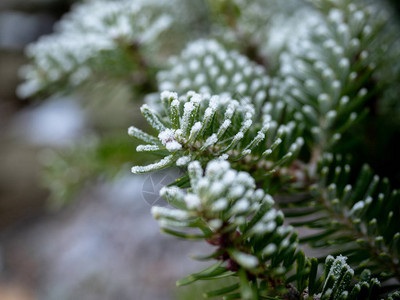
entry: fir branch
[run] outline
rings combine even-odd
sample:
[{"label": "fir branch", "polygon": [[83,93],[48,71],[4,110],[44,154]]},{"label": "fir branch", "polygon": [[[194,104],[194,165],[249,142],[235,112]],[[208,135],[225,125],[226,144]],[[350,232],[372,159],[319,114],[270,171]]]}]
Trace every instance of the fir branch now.
[{"label": "fir branch", "polygon": [[398,215],[397,202],[399,198],[399,192],[395,190],[390,191],[389,184],[387,179],[380,180],[366,165],[357,177],[357,181],[350,185],[351,167],[342,160],[340,155],[335,157],[331,154],[325,154],[321,160],[318,175],[319,179],[317,183],[311,187],[310,197],[305,197],[302,201],[292,202],[289,206],[299,208],[291,215],[305,215],[309,216],[303,221],[297,221],[293,218],[292,226],[305,226],[319,230],[316,234],[304,237],[300,241],[309,243],[312,247],[329,247],[333,253],[341,253],[347,255],[352,265],[357,265],[356,270],[366,268],[373,270],[374,274],[383,280],[393,277],[400,281],[399,247],[400,243],[400,228],[397,223]]},{"label": "fir branch", "polygon": [[[70,13],[64,16],[61,21],[57,24],[55,33],[43,37],[38,41],[29,45],[26,50],[31,63],[20,70],[24,81],[19,87],[17,91],[20,97],[25,98],[42,93],[75,89],[82,84],[91,80],[100,73],[104,75],[104,77],[130,79],[136,69],[141,69],[143,60],[152,62],[160,40],[160,34],[167,31],[171,31],[174,26],[174,13],[178,13],[174,7],[179,5],[173,1],[145,1],[133,2],[129,0],[103,1],[88,1],[75,5]],[[137,45],[139,49],[132,54],[132,45]],[[156,67],[153,62],[152,67]]]},{"label": "fir branch", "polygon": [[[188,169],[191,187],[186,193],[176,187],[162,188],[161,195],[175,208],[153,207],[152,214],[159,220],[164,232],[186,239],[200,238],[217,247],[214,253],[200,259],[216,259],[217,263],[198,273],[193,274],[178,281],[177,285],[186,285],[198,280],[210,280],[227,276],[238,276],[238,282],[228,287],[204,294],[208,297],[225,295],[225,299],[238,296],[242,299],[268,299],[268,297],[278,296],[282,299],[354,299],[374,299],[379,291],[379,281],[372,279],[367,270],[362,274],[360,283],[352,284],[354,272],[346,263],[346,258],[341,256],[334,258],[328,255],[325,265],[325,272],[323,276],[317,276],[317,260],[306,258],[303,252],[297,249],[297,235],[290,226],[284,225],[284,217],[281,211],[275,210],[273,198],[259,189],[255,191],[255,181],[249,174],[231,169],[228,162],[221,160],[215,160],[208,163],[204,174],[199,162],[191,162]],[[193,233],[192,228],[198,229],[201,234]],[[297,270],[293,276],[288,277],[289,272]],[[291,282],[296,281],[296,288]]]},{"label": "fir branch", "polygon": [[280,72],[282,80],[271,88],[275,97],[284,97],[288,104],[302,112],[308,129],[313,138],[313,143],[322,151],[329,149],[339,141],[344,132],[362,119],[367,112],[365,103],[375,95],[380,88],[373,83],[374,72],[378,67],[378,62],[386,43],[380,33],[385,24],[385,18],[371,7],[363,8],[347,1],[332,1],[332,3],[344,3],[340,9],[331,6],[326,12],[327,16],[314,13],[314,23],[319,24],[317,30],[308,31],[302,36],[290,42],[287,53],[282,54]]},{"label": "fir branch", "polygon": [[252,102],[257,110],[265,103],[270,80],[266,74],[266,70],[262,66],[250,61],[247,57],[240,54],[236,51],[228,51],[220,44],[214,40],[207,40],[201,39],[189,43],[179,56],[171,58],[169,67],[165,70],[158,73],[157,77],[159,82],[159,87],[160,91],[167,90],[171,90],[181,93],[185,93],[191,90],[202,93],[217,94],[225,94],[231,97],[242,99],[247,98],[247,101]]},{"label": "fir branch", "polygon": [[148,135],[133,127],[129,128],[129,134],[149,144],[140,146],[136,150],[151,152],[157,151],[161,154],[167,155],[164,159],[157,163],[143,167],[137,166],[132,168],[133,173],[142,173],[170,166],[175,163],[179,166],[186,166],[190,161],[197,160],[205,163],[217,157],[230,160],[239,168],[246,170],[252,170],[265,173],[281,167],[286,166],[293,162],[300,151],[303,141],[299,134],[301,127],[292,121],[285,125],[280,125],[265,113],[263,123],[255,123],[255,111],[252,105],[245,102],[240,103],[227,96],[213,96],[198,94],[191,92],[178,98],[178,94],[166,91],[161,94],[161,101],[165,109],[164,118],[147,105],[141,106],[142,113],[149,123],[158,132],[158,137]]}]

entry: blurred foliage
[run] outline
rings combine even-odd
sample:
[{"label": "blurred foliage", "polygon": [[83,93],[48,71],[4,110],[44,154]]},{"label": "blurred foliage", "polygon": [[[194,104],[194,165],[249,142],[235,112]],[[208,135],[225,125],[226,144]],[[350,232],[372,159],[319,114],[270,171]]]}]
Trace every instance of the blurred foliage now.
[{"label": "blurred foliage", "polygon": [[[191,285],[182,287],[176,290],[176,300],[204,300],[204,293],[214,290],[229,286],[236,283],[237,280],[230,278],[223,278],[218,280],[206,281],[200,281],[196,282]],[[214,298],[217,299],[219,298]]]},{"label": "blurred foliage", "polygon": [[131,164],[137,160],[148,161],[151,157],[145,154],[138,154],[132,155],[135,151],[136,146],[127,135],[114,134],[98,137],[92,135],[69,147],[57,150],[44,150],[41,154],[41,158],[44,168],[42,175],[42,181],[45,187],[49,189],[51,194],[49,204],[52,209],[57,209],[61,208],[77,197],[84,187],[92,184],[97,181],[108,181],[120,175],[127,173]]}]

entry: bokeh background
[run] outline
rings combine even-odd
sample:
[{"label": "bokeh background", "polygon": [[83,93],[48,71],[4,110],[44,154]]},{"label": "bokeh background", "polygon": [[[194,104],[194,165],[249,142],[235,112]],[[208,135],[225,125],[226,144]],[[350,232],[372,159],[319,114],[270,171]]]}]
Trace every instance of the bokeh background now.
[{"label": "bokeh background", "polygon": [[[24,47],[41,36],[52,32],[54,23],[70,8],[73,0],[0,0],[0,300],[22,300],[45,299],[53,300],[86,299],[193,299],[193,288],[175,290],[175,280],[199,268],[188,254],[201,252],[204,245],[175,240],[161,234],[157,223],[150,214],[151,205],[158,201],[157,190],[161,185],[173,180],[174,173],[161,173],[151,176],[132,176],[129,171],[129,164],[122,160],[115,163],[121,173],[117,180],[111,182],[105,178],[98,178],[82,188],[86,168],[88,174],[100,166],[91,165],[92,151],[83,149],[77,157],[68,156],[76,144],[84,144],[88,147],[99,142],[90,134],[94,132],[120,132],[122,148],[134,152],[135,146],[126,134],[126,129],[129,125],[141,123],[134,106],[132,110],[121,109],[111,101],[118,101],[118,94],[108,98],[103,91],[98,93],[108,100],[94,108],[71,97],[54,97],[43,102],[17,99],[15,90],[20,81],[18,74],[19,68],[27,62],[24,53]],[[68,168],[68,162],[55,167],[67,186],[67,192],[63,186],[54,186],[53,192],[70,193],[74,195],[58,195],[60,199],[74,200],[67,205],[51,203],[49,189],[44,187],[46,180],[53,182],[55,178],[44,178],[43,167],[61,148],[68,158],[81,161],[84,168],[76,172]],[[106,156],[115,149],[108,150],[107,143],[100,154]],[[123,88],[119,90],[120,98],[125,97]]]}]

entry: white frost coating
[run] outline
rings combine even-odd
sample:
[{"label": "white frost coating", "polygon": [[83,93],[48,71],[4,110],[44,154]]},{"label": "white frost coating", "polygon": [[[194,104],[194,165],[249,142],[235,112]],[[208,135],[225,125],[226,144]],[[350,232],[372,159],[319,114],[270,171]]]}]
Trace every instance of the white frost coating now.
[{"label": "white frost coating", "polygon": [[265,223],[259,222],[253,227],[252,231],[253,231],[258,234],[264,234],[273,232],[276,228],[277,225],[275,221],[270,221],[272,222]]},{"label": "white frost coating", "polygon": [[277,251],[277,246],[274,244],[272,243],[270,244],[263,249],[263,254],[267,256],[269,256],[273,254]]},{"label": "white frost coating", "polygon": [[136,149],[137,152],[145,152],[156,151],[160,149],[159,146],[153,145],[138,145]]},{"label": "white frost coating", "polygon": [[229,104],[226,110],[225,114],[225,118],[231,118],[233,115],[235,111],[236,107],[237,106],[235,102],[230,104]]},{"label": "white frost coating", "polygon": [[182,129],[176,129],[175,132],[175,134],[174,134],[177,139],[182,139],[183,137]]},{"label": "white frost coating", "polygon": [[290,152],[294,152],[298,149],[298,145],[295,143],[294,143],[290,146],[289,150]]},{"label": "white frost coating", "polygon": [[260,141],[264,139],[265,138],[265,134],[264,132],[268,130],[269,126],[264,126],[257,134],[256,138],[254,139],[259,140],[260,140]]},{"label": "white frost coating", "polygon": [[243,150],[241,154],[242,155],[246,156],[251,154],[251,150],[249,149],[245,149],[247,150]]},{"label": "white frost coating", "polygon": [[224,129],[225,131],[231,124],[231,120],[227,119],[228,120],[225,120],[222,124],[220,128]]},{"label": "white frost coating", "polygon": [[182,149],[182,145],[176,141],[172,141],[167,143],[166,142],[166,147],[169,152],[174,152],[178,151]]},{"label": "white frost coating", "polygon": [[207,79],[206,75],[204,74],[197,74],[194,80],[195,85],[201,86],[206,83]]},{"label": "white frost coating", "polygon": [[214,64],[214,59],[211,55],[207,55],[204,59],[204,63],[205,67],[209,68],[210,67]]},{"label": "white frost coating", "polygon": [[195,108],[194,104],[191,102],[186,102],[184,105],[184,112],[187,113],[191,113]]},{"label": "white frost coating", "polygon": [[[262,90],[266,91],[269,84],[264,67],[256,64],[237,52],[224,49],[224,46],[213,40],[200,39],[189,43],[177,58],[173,61],[169,61],[169,68],[159,73],[157,77],[160,89],[164,82],[172,82],[173,89],[181,93],[187,92],[189,88],[198,91],[209,91],[210,94],[225,94],[229,95],[240,94],[240,98],[246,98],[253,99],[255,105],[260,105],[265,99],[266,93],[261,93]],[[258,84],[250,87],[250,83],[254,80],[258,80]]]},{"label": "white frost coating", "polygon": [[164,91],[162,92],[161,93],[161,99],[164,100],[174,99],[173,101],[177,100],[178,98],[178,94],[175,92],[168,91]]},{"label": "white frost coating", "polygon": [[224,198],[222,198],[216,201],[212,204],[211,209],[212,211],[216,211],[217,212],[225,210],[228,206],[228,200]]},{"label": "white frost coating", "polygon": [[[284,235],[289,232],[293,229],[291,226],[282,226],[277,229],[277,233],[280,235]],[[281,211],[279,211],[278,214],[282,214],[283,215]]]},{"label": "white frost coating", "polygon": [[[175,191],[170,188],[163,188],[160,194],[168,198],[175,197],[177,201],[184,201],[188,211],[165,208],[155,208],[151,210],[155,217],[164,221],[165,226],[180,227],[186,224],[181,222],[192,220],[199,217],[204,218],[211,230],[217,230],[226,225],[240,226],[247,223],[248,216],[258,211],[261,206],[267,209],[263,217],[248,231],[249,237],[259,234],[274,232],[281,236],[286,235],[294,229],[290,226],[277,226],[283,219],[283,212],[273,209],[274,201],[270,195],[265,195],[261,189],[255,190],[255,181],[247,172],[238,172],[230,167],[228,161],[212,160],[206,167],[205,176],[199,162],[195,161],[189,164],[188,168],[191,185],[191,189],[185,194],[184,190],[175,187]],[[255,268],[259,263],[257,257],[238,251],[233,251],[232,256],[235,261],[246,268]],[[263,251],[264,256],[277,250],[276,244],[270,244]],[[281,248],[291,246],[288,238],[278,241]]]},{"label": "white frost coating", "polygon": [[131,172],[135,174],[147,173],[148,172],[161,169],[169,165],[172,161],[173,156],[171,155],[169,155],[158,162],[145,166],[135,166],[131,168]]},{"label": "white frost coating", "polygon": [[343,267],[348,266],[346,262],[347,259],[348,258],[341,255],[340,255],[336,257],[329,272],[327,277],[329,277],[333,275],[335,278],[339,278],[340,275],[342,270],[343,270]]},{"label": "white frost coating", "polygon": [[143,141],[148,143],[153,144],[159,143],[156,137],[149,135],[141,130],[133,126],[132,126],[128,128],[128,135],[136,138]]},{"label": "white frost coating", "polygon": [[250,76],[253,70],[252,69],[248,64],[243,70],[243,72],[246,77]]},{"label": "white frost coating", "polygon": [[[250,128],[251,124],[252,126],[253,121],[250,119],[246,120],[243,124],[243,128],[247,128],[246,129]],[[246,117],[250,117],[251,119],[252,115],[251,114],[247,115],[246,113]]]},{"label": "white frost coating", "polygon": [[342,11],[338,9],[334,8],[329,11],[329,15],[328,16],[330,20],[334,22],[339,23],[343,22],[343,16],[344,18]]},{"label": "white frost coating", "polygon": [[205,143],[204,142],[204,146],[208,147],[209,146],[214,145],[218,140],[217,136],[215,133],[213,134],[208,138],[207,139]]},{"label": "white frost coating", "polygon": [[296,140],[297,145],[300,147],[302,147],[303,146],[305,141],[304,142],[304,138],[300,137],[299,136]]},{"label": "white frost coating", "polygon": [[258,91],[255,97],[255,101],[258,103],[260,103],[265,100],[267,95],[265,91],[263,90],[259,91]]},{"label": "white frost coating", "polygon": [[262,156],[267,156],[271,154],[272,153],[272,149],[267,149],[267,150],[263,152]]},{"label": "white frost coating", "polygon": [[264,193],[262,189],[258,189],[255,191],[254,192],[253,196],[256,201],[258,201],[262,200],[263,196],[264,198]]},{"label": "white frost coating", "polygon": [[208,190],[209,184],[210,184],[210,180],[209,179],[205,177],[202,177],[197,180],[197,190],[201,190],[205,191]]},{"label": "white frost coating", "polygon": [[[116,1],[88,1],[74,5],[71,12],[67,14],[57,23],[53,34],[42,37],[36,42],[27,47],[27,56],[32,60],[29,69],[23,72],[25,81],[18,90],[24,96],[29,96],[66,77],[65,82],[69,82],[73,86],[78,85],[87,79],[89,74],[95,71],[93,65],[88,63],[93,60],[102,63],[98,58],[102,57],[100,53],[114,50],[135,43],[145,46],[153,45],[160,33],[170,28],[173,21],[172,15],[175,1],[142,1],[118,0]],[[141,17],[146,14],[146,18]]]},{"label": "white frost coating", "polygon": [[174,132],[173,130],[168,128],[168,129],[165,130],[159,133],[158,137],[162,143],[164,145],[165,145],[169,142],[173,140],[175,140]]},{"label": "white frost coating", "polygon": [[183,194],[182,192],[178,187],[174,186],[169,187],[165,186],[161,188],[160,192],[160,196],[163,197],[168,197],[166,196],[174,197],[178,197],[182,196],[183,198]]},{"label": "white frost coating", "polygon": [[219,197],[226,189],[228,187],[221,182],[217,181],[213,183],[210,188],[210,193],[212,193],[214,197]]},{"label": "white frost coating", "polygon": [[258,260],[255,256],[240,252],[236,252],[238,253],[235,253],[234,258],[237,262],[237,263],[246,268],[255,268],[258,264]]},{"label": "white frost coating", "polygon": [[192,126],[190,135],[189,140],[195,136],[201,129],[202,128],[202,124],[201,122],[197,122]]},{"label": "white frost coating", "polygon": [[179,108],[180,103],[178,99],[176,99],[171,102],[171,106],[175,108]]},{"label": "white frost coating", "polygon": [[234,198],[238,198],[242,196],[245,191],[245,188],[243,186],[239,185],[237,186],[233,186],[230,191],[229,190],[228,196]]},{"label": "white frost coating", "polygon": [[211,175],[211,176],[215,174],[220,174],[230,169],[230,166],[228,162],[226,161],[216,160],[212,160],[214,161],[209,162],[206,168],[206,175]]},{"label": "white frost coating", "polygon": [[245,124],[246,127],[250,127],[252,123],[251,122],[249,125],[248,121],[251,121],[252,122],[251,119],[253,116],[254,112],[255,112],[253,107],[249,105],[246,105],[245,107],[246,111],[245,118],[246,119]]},{"label": "white frost coating", "polygon": [[273,220],[277,217],[277,211],[274,209],[272,209],[266,213],[262,218],[262,221],[265,223],[267,223]]},{"label": "white frost coating", "polygon": [[190,61],[189,65],[189,69],[194,72],[199,70],[200,66],[200,64],[198,60],[193,59],[193,60]]},{"label": "white frost coating", "polygon": [[252,91],[253,93],[257,91],[261,86],[261,80],[257,78],[258,79],[253,80],[250,86],[251,93]]},{"label": "white frost coating", "polygon": [[214,114],[215,111],[216,110],[210,107],[208,107],[205,111],[204,115],[204,119],[208,119],[209,118]]},{"label": "white frost coating", "polygon": [[192,84],[191,80],[188,78],[184,78],[183,80],[178,83],[179,87],[182,89],[186,89],[190,88],[190,87]]},{"label": "white frost coating", "polygon": [[219,77],[218,78],[216,82],[217,85],[221,88],[222,88],[227,84],[228,80],[228,78],[224,75],[223,75]]},{"label": "white frost coating", "polygon": [[241,199],[235,203],[231,210],[232,210],[232,212],[236,214],[241,213],[243,213],[247,211],[248,210],[250,205],[247,199]]},{"label": "white frost coating", "polygon": [[232,60],[226,60],[224,63],[224,67],[228,72],[233,70],[234,68],[234,62],[233,64]]},{"label": "white frost coating", "polygon": [[241,83],[237,86],[237,92],[241,93],[239,94],[244,94],[246,91],[248,87],[246,83],[243,82]]},{"label": "white frost coating", "polygon": [[138,129],[133,126],[130,126],[128,129],[128,135],[133,136],[134,136],[134,132]]},{"label": "white frost coating", "polygon": [[227,160],[229,157],[229,155],[225,153],[225,154],[220,155],[218,158],[218,159],[223,160]]},{"label": "white frost coating", "polygon": [[177,141],[176,142],[175,136],[176,132],[174,130],[167,128],[167,129],[159,133],[158,137],[162,143],[164,145],[165,145],[167,150],[171,152],[175,152],[180,150],[182,149],[182,145]]},{"label": "white frost coating", "polygon": [[191,160],[191,157],[189,156],[183,156],[181,157],[177,160],[176,165],[180,167],[182,166],[186,166]]},{"label": "white frost coating", "polygon": [[279,248],[282,249],[286,249],[290,244],[289,240],[287,239],[285,239],[280,243]]},{"label": "white frost coating", "polygon": [[201,204],[201,201],[199,197],[195,194],[192,194],[190,193],[185,196],[185,200],[186,204],[189,209],[196,209],[200,208]]},{"label": "white frost coating", "polygon": [[358,202],[354,204],[350,212],[351,215],[353,215],[359,212],[363,209],[365,205],[364,201],[358,201]]},{"label": "white frost coating", "polygon": [[253,187],[254,187],[255,183],[253,178],[249,175],[249,173],[241,171],[242,172],[238,172],[238,173],[235,180],[239,183],[246,186]]},{"label": "white frost coating", "polygon": [[328,112],[326,116],[326,117],[330,119],[334,119],[336,117],[337,113],[336,111],[332,110]]},{"label": "white frost coating", "polygon": [[210,220],[208,223],[212,229],[213,228],[215,230],[220,229],[223,224],[222,220],[218,219],[212,219],[214,220]]},{"label": "white frost coating", "polygon": [[246,218],[243,216],[235,216],[233,219],[233,223],[235,223],[235,224],[240,226],[241,225],[245,224],[246,222]]},{"label": "white frost coating", "polygon": [[216,66],[215,65],[211,67],[209,72],[212,78],[218,77],[216,76],[220,73],[220,69]]},{"label": "white frost coating", "polygon": [[187,212],[180,210],[167,208],[165,207],[153,206],[151,210],[152,215],[155,219],[159,219],[164,217],[166,218],[170,218],[178,220],[183,221],[188,219],[189,215]]},{"label": "white frost coating", "polygon": [[198,104],[203,100],[203,98],[200,94],[196,93],[192,93],[194,94],[192,95],[190,101],[195,104],[197,105]]},{"label": "white frost coating", "polygon": [[234,140],[239,140],[243,138],[244,136],[243,132],[239,132],[235,135]]},{"label": "white frost coating", "polygon": [[209,108],[213,109],[211,110],[215,110],[217,109],[219,104],[223,102],[223,97],[221,97],[218,95],[213,95],[210,99],[209,104]]}]

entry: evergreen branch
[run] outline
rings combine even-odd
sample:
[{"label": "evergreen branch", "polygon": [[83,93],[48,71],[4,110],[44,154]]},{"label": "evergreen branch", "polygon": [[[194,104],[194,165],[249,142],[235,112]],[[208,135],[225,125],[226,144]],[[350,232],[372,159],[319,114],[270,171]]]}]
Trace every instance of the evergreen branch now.
[{"label": "evergreen branch", "polygon": [[351,175],[351,166],[345,163],[340,155],[335,157],[331,154],[325,154],[320,162],[319,173],[319,182],[312,186],[310,197],[305,197],[302,201],[292,202],[290,206],[302,209],[294,214],[309,216],[303,221],[299,222],[294,219],[291,225],[298,226],[306,226],[318,230],[318,233],[302,238],[301,242],[307,242],[314,247],[329,247],[334,252],[342,253],[347,255],[351,264],[357,266],[356,270],[366,268],[373,270],[375,276],[385,280],[393,277],[400,281],[400,266],[399,262],[400,246],[400,228],[397,221],[399,217],[398,203],[400,196],[397,190],[390,191],[388,179],[380,180],[366,165],[357,177],[355,184],[349,184]]},{"label": "evergreen branch", "polygon": [[[20,97],[25,98],[50,92],[70,91],[96,78],[117,78],[128,81],[133,85],[142,86],[143,80],[147,83],[152,79],[151,68],[156,68],[155,57],[161,40],[162,34],[168,31],[175,32],[178,12],[175,7],[180,5],[175,1],[147,1],[133,2],[129,0],[103,1],[87,1],[73,6],[71,12],[65,15],[56,25],[55,33],[43,37],[38,41],[29,45],[26,51],[31,63],[20,70],[24,81],[19,87],[17,91]],[[143,68],[150,63],[151,67]]]},{"label": "evergreen branch", "polygon": [[191,90],[202,93],[217,94],[225,94],[231,97],[243,99],[246,98],[253,103],[257,111],[261,108],[266,99],[270,80],[262,66],[250,61],[247,57],[242,55],[235,51],[228,51],[220,44],[214,40],[207,40],[202,39],[189,43],[178,57],[172,57],[168,68],[164,71],[158,72],[159,90],[171,90],[181,93],[185,93]]},{"label": "evergreen branch", "polygon": [[[198,280],[211,280],[228,276],[235,276],[239,281],[231,286],[204,294],[208,297],[225,295],[225,299],[238,296],[242,299],[267,299],[278,296],[282,299],[341,299],[375,299],[379,292],[379,281],[372,279],[368,271],[363,272],[360,283],[352,284],[354,272],[346,263],[346,257],[339,256],[335,259],[329,255],[326,260],[324,276],[317,276],[318,260],[306,258],[303,252],[297,249],[297,235],[290,226],[284,225],[284,217],[281,211],[275,210],[273,198],[259,189],[255,191],[255,181],[249,174],[231,169],[228,162],[221,160],[215,160],[208,163],[204,174],[199,162],[191,162],[188,169],[191,187],[186,193],[176,187],[163,188],[160,194],[176,208],[153,207],[152,212],[155,218],[159,220],[164,231],[181,238],[202,238],[218,248],[205,259],[216,259],[217,263],[198,273],[193,274],[178,281],[177,285],[186,285]],[[193,227],[200,231],[201,235],[192,232]],[[288,278],[289,272],[295,273]],[[296,287],[290,283],[296,281]],[[170,228],[178,228],[179,232]]]},{"label": "evergreen branch", "polygon": [[[279,32],[276,37],[272,29],[279,19],[283,19],[286,21],[278,25],[279,30],[289,22],[287,20],[304,7],[303,1],[293,0],[278,1],[272,0],[250,0],[246,1],[238,0],[228,0],[208,1],[211,15],[213,18],[213,35],[225,44],[237,49],[251,60],[265,67],[271,74],[275,72],[277,67],[280,47],[284,47],[284,40],[288,37]],[[274,44],[277,40],[282,43],[276,48]],[[293,32],[284,30],[285,34],[289,35]]]},{"label": "evergreen branch", "polygon": [[370,7],[363,8],[347,1],[321,1],[321,5],[328,3],[344,3],[341,9],[330,7],[326,12],[327,16],[316,14],[314,18],[319,25],[317,30],[309,31],[304,35],[292,41],[289,45],[287,53],[282,55],[280,72],[282,79],[271,88],[273,99],[277,97],[284,98],[288,104],[296,108],[303,114],[307,128],[313,137],[313,141],[322,151],[329,149],[338,142],[343,134],[351,127],[362,119],[367,112],[366,102],[375,96],[380,89],[373,79],[375,71],[378,67],[378,58],[382,55],[387,43],[380,32],[385,25],[385,17]]},{"label": "evergreen branch", "polygon": [[155,164],[144,166],[136,166],[131,169],[133,173],[142,173],[171,166],[174,162],[178,166],[186,166],[190,161],[197,160],[203,163],[219,157],[232,161],[239,169],[257,171],[263,175],[267,172],[289,165],[297,156],[303,144],[303,139],[298,135],[302,128],[292,121],[285,125],[280,125],[265,114],[263,123],[254,122],[255,118],[255,112],[252,105],[234,100],[227,96],[215,96],[203,95],[190,92],[179,98],[176,93],[168,92],[162,92],[160,101],[165,109],[164,118],[147,105],[143,105],[141,109],[142,113],[149,123],[158,132],[158,137],[146,134],[136,128],[132,127],[128,130],[130,135],[148,144],[138,146],[137,151],[158,152],[166,157]]}]

